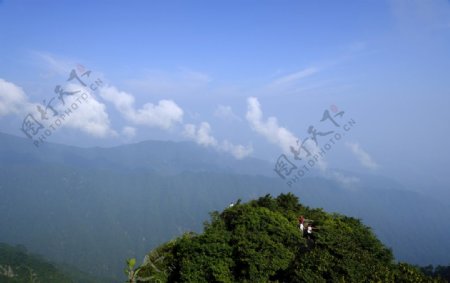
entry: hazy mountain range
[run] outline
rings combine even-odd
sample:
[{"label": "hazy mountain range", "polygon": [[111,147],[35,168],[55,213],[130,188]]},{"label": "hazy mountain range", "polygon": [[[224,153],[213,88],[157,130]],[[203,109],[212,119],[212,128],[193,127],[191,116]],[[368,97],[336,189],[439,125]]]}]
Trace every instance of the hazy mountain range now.
[{"label": "hazy mountain range", "polygon": [[239,198],[246,200],[270,193],[276,195],[282,192],[293,191],[304,204],[343,213],[361,218],[365,224],[372,227],[380,239],[392,249],[397,259],[416,264],[450,264],[449,220],[450,208],[445,202],[410,191],[390,179],[379,176],[355,174],[360,181],[352,187],[346,187],[332,179],[315,174],[290,188],[273,173],[273,164],[257,159],[236,160],[228,156],[185,142],[150,141],[109,148],[83,148],[47,143],[37,149],[29,140],[0,133],[0,228],[0,242],[25,245],[32,252],[39,253],[54,261],[74,266],[89,273],[108,277],[120,282],[125,259],[129,257],[142,258],[150,249],[186,231],[200,231],[209,211],[222,209]]}]

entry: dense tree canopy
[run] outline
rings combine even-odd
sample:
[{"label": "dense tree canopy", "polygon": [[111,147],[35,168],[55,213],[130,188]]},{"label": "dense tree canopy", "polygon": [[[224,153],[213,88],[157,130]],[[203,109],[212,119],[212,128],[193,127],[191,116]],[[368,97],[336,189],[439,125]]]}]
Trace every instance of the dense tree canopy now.
[{"label": "dense tree canopy", "polygon": [[[211,213],[211,220],[205,224],[205,228],[202,234],[188,233],[155,249],[147,255],[142,266],[137,269],[130,281],[139,282],[432,282],[436,280],[426,276],[417,268],[404,263],[396,264],[391,253],[360,220],[337,214],[329,214],[320,209],[312,209],[299,204],[297,197],[292,194],[282,194],[275,199],[269,195],[244,204],[238,203],[220,213],[216,212]],[[306,239],[298,227],[297,218],[302,214],[314,228],[311,239]]]}]

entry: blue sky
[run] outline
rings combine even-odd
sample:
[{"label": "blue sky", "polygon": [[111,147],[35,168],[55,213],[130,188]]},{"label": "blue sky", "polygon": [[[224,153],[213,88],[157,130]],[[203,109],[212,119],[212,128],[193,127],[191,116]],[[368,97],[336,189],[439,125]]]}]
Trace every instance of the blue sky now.
[{"label": "blue sky", "polygon": [[48,141],[83,146],[109,146],[151,139],[191,141],[240,158],[257,157],[273,161],[283,152],[288,153],[293,139],[306,139],[309,125],[318,125],[324,110],[335,105],[357,121],[357,126],[327,157],[324,166],[378,173],[397,177],[405,182],[426,184],[431,178],[438,186],[447,187],[450,183],[445,170],[450,164],[450,154],[446,144],[449,139],[450,74],[450,2],[446,0],[343,1],[20,1],[2,0],[0,4],[0,131],[26,137],[19,129],[27,113],[36,113],[36,105],[55,96],[54,91],[56,84],[76,88],[66,81],[71,70],[80,65],[92,71],[91,78],[100,78],[104,83],[101,89],[90,93],[89,102],[82,105],[68,121],[54,131]]}]

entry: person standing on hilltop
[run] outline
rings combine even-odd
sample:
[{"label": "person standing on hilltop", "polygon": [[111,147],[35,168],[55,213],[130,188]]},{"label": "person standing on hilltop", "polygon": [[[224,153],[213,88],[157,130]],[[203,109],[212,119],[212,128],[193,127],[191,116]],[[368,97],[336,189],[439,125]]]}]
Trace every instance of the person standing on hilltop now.
[{"label": "person standing on hilltop", "polygon": [[298,217],[298,222],[299,228],[301,231],[302,233],[304,230],[304,220],[305,220],[303,216],[304,215],[302,215]]}]

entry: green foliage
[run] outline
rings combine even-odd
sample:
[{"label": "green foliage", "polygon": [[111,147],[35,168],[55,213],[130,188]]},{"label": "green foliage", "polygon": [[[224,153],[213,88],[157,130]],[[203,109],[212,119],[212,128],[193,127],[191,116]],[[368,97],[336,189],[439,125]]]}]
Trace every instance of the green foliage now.
[{"label": "green foliage", "polygon": [[422,267],[420,268],[422,272],[428,276],[430,276],[441,280],[446,282],[450,282],[450,266],[441,266],[439,265],[435,267],[431,266],[433,265],[427,265],[429,266]]},{"label": "green foliage", "polygon": [[40,257],[35,255],[31,255],[27,253],[26,249],[22,246],[13,247],[5,244],[0,243],[0,282],[11,283],[41,283],[54,282],[63,283],[74,282],[62,273],[53,265],[47,262]]},{"label": "green foliage", "polygon": [[134,267],[136,263],[136,259],[135,258],[131,258],[126,260],[126,267],[124,271],[125,275],[127,275],[128,281],[127,279],[127,283],[136,283],[138,279],[139,279],[138,274],[141,269],[141,267],[139,267],[135,269]]},{"label": "green foliage", "polygon": [[396,267],[396,269],[394,273],[395,282],[401,283],[406,282],[424,283],[425,282],[446,282],[438,278],[431,278],[427,276],[417,267],[415,267],[406,263],[399,263]]},{"label": "green foliage", "polygon": [[[268,195],[245,204],[238,204],[219,213],[215,212],[211,213],[211,221],[205,224],[204,232],[198,235],[190,233],[161,246],[150,253],[141,268],[139,275],[148,279],[136,282],[433,282],[431,278],[427,277],[417,269],[406,264],[395,264],[391,253],[360,220],[337,214],[328,214],[319,209],[310,209],[299,204],[297,197],[289,193],[273,198]],[[315,227],[314,240],[305,239],[297,227],[297,215],[303,215],[308,219],[312,219]]]}]

